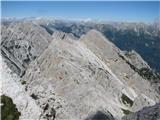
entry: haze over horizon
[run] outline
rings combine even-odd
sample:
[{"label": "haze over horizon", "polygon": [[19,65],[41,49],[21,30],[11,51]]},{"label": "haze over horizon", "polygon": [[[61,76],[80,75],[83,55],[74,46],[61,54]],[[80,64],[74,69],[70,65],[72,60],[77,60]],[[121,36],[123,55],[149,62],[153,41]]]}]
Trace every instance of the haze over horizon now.
[{"label": "haze over horizon", "polygon": [[88,20],[93,19],[97,20],[108,21],[118,21],[145,22],[150,23],[160,16],[160,11],[159,7],[160,5],[160,1],[131,1],[133,2],[127,1],[107,1],[95,2],[97,1],[90,2],[80,1],[82,2],[70,1],[71,2],[62,1],[58,2],[54,1],[20,1],[3,1],[1,2],[2,10],[2,18],[5,17],[14,17],[18,18],[35,17],[41,17],[48,18],[53,17],[57,18],[66,19],[83,20],[81,19]]}]

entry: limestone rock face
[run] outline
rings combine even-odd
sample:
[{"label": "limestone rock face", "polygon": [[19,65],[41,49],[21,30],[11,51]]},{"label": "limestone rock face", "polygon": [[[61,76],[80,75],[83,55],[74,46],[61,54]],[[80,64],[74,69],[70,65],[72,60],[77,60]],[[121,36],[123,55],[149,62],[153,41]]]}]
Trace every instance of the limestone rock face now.
[{"label": "limestone rock face", "polygon": [[16,73],[21,76],[23,76],[24,73],[26,68],[31,61],[32,61],[43,52],[43,50],[47,48],[49,43],[51,39],[51,36],[43,29],[39,26],[30,22],[20,22],[16,23],[11,23],[7,26],[3,26],[2,28],[1,35],[2,33],[1,48],[1,52],[5,59],[5,60],[10,68]]},{"label": "limestone rock face", "polygon": [[54,38],[46,50],[34,61],[30,64],[25,74],[22,79],[27,81],[25,86],[27,91],[33,98],[43,111],[42,118],[51,119],[55,118],[57,120],[64,119],[68,120],[72,119],[81,120],[86,119],[90,119],[89,116],[99,111],[104,111],[104,113],[110,112],[114,119],[119,119],[127,113],[123,112],[126,110],[134,112],[146,106],[153,105],[159,101],[158,95],[155,91],[151,86],[149,82],[145,80],[128,65],[121,55],[126,56],[115,45],[110,42],[100,33],[94,30],[92,30],[78,40],[75,40],[73,36],[62,32],[55,32],[52,37]]},{"label": "limestone rock face", "polygon": [[145,62],[142,58],[136,51],[133,50],[129,52],[125,52],[126,57],[128,57],[129,58],[131,63],[139,69],[144,68],[149,68],[150,69],[149,65]]},{"label": "limestone rock face", "polygon": [[25,90],[25,88],[21,85],[20,81],[20,77],[12,71],[10,69],[6,64],[0,56],[0,70],[1,72],[0,76],[0,80],[2,85],[1,88],[0,95],[4,95],[9,96],[12,98],[14,105],[15,103],[18,110],[21,114],[20,118],[18,119],[23,120],[28,119],[32,120],[36,120],[39,119],[42,113],[42,110],[28,94]]},{"label": "limestone rock face", "polygon": [[[36,21],[23,21],[7,23],[1,27],[2,29],[1,51],[3,59],[0,63],[2,67],[0,71],[2,72],[1,78],[2,84],[1,94],[4,94],[12,98],[18,109],[22,114],[20,119],[25,120],[25,119],[42,120],[122,120],[120,119],[129,120],[137,120],[138,118],[144,120],[159,119],[159,111],[160,93],[158,89],[160,84],[159,79],[159,75],[153,73],[147,63],[135,52],[126,53],[122,51],[99,32],[95,30],[91,30],[85,34],[81,36],[81,30],[78,38],[70,33],[65,33],[52,28],[42,26],[44,21],[41,21],[41,24]],[[48,33],[52,29],[52,33]],[[147,106],[154,106],[152,107],[145,107]]]}]

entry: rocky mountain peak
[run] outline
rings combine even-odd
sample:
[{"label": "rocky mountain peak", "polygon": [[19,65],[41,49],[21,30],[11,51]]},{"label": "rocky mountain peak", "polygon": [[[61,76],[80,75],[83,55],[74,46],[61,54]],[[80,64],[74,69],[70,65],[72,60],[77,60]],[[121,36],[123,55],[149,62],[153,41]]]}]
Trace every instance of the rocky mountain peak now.
[{"label": "rocky mountain peak", "polygon": [[[6,69],[10,68],[13,73],[17,73],[16,78],[8,77],[6,81],[2,80],[5,84],[2,90],[2,93],[10,95],[17,105],[18,110],[22,112],[21,118],[28,119],[27,117],[35,119],[58,120],[64,119],[69,120],[73,119],[78,120],[90,120],[99,119],[120,120],[127,114],[138,111],[146,106],[152,106],[159,102],[160,98],[159,94],[152,85],[145,77],[145,74],[140,73],[139,69],[139,65],[148,66],[137,53],[133,52],[128,56],[115,45],[106,38],[103,34],[96,30],[90,30],[79,38],[72,33],[67,33],[54,29],[50,35],[45,28],[37,24],[28,23],[24,23],[11,24],[5,29],[2,30],[2,42],[1,47],[3,59],[7,65],[5,65]],[[20,104],[16,101],[21,100],[25,95],[26,100],[23,100],[27,103],[21,106],[26,106],[23,111]],[[15,96],[11,95],[13,88],[18,89],[15,93],[20,98],[15,98]],[[37,110],[32,108],[31,103],[33,103]],[[28,112],[30,108],[34,113]],[[13,86],[10,86],[10,81],[12,82]],[[27,110],[27,115],[24,114]],[[159,87],[155,84],[154,84],[157,88]],[[4,73],[8,72],[4,70]],[[7,92],[5,91],[7,87]]]}]

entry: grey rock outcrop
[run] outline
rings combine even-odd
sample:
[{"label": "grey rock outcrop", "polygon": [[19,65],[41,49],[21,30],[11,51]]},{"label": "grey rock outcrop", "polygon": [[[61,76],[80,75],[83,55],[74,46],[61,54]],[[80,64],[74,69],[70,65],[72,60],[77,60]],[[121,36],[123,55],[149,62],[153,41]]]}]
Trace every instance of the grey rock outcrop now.
[{"label": "grey rock outcrop", "polygon": [[159,101],[158,95],[151,86],[149,82],[145,80],[128,65],[119,55],[124,53],[110,42],[100,33],[94,30],[92,30],[80,38],[80,40],[75,40],[73,36],[67,34],[62,32],[55,32],[53,35],[53,39],[48,48],[34,61],[30,64],[25,74],[22,79],[27,81],[25,86],[27,91],[33,98],[40,107],[44,110],[42,118],[51,119],[55,118],[55,120],[64,119],[68,120],[73,119],[80,120],[85,119],[96,111],[102,110],[105,112],[110,112],[115,119],[119,119],[126,114],[126,111],[130,111],[134,112],[146,106],[153,105]]},{"label": "grey rock outcrop", "polygon": [[42,28],[41,27],[30,22],[20,22],[14,23],[15,22],[11,23],[7,26],[3,26],[2,28],[1,35],[2,33],[1,48],[1,52],[3,56],[4,59],[5,57],[5,60],[10,68],[16,73],[21,76],[23,76],[24,72],[25,72],[26,68],[29,64],[32,61],[38,56],[47,48],[50,41],[52,37]]},{"label": "grey rock outcrop", "polygon": [[128,52],[126,51],[124,51],[125,56],[129,59],[130,63],[132,63],[132,65],[133,65],[137,68],[139,69],[144,68],[152,69],[149,67],[149,66],[142,58],[136,51],[133,50]]},{"label": "grey rock outcrop", "polygon": [[25,119],[34,120],[38,120],[40,117],[43,111],[42,110],[28,94],[25,90],[24,85],[23,87],[20,81],[20,77],[11,70],[3,60],[0,56],[0,80],[2,85],[0,91],[0,95],[4,95],[9,96],[12,98],[14,105],[15,103],[18,110],[19,112],[20,110],[21,115],[19,119],[22,120],[27,120]]},{"label": "grey rock outcrop", "polygon": [[[2,81],[4,86],[2,88],[1,93],[11,97],[17,105],[18,110],[22,112],[20,119],[28,119],[61,120],[63,119],[68,120],[120,120],[122,117],[126,120],[134,120],[138,119],[137,116],[143,120],[149,120],[154,118],[154,116],[159,119],[159,114],[160,90],[158,91],[160,84],[159,79],[159,75],[154,73],[148,65],[135,51],[127,53],[123,52],[106,38],[99,32],[95,30],[86,31],[92,28],[87,28],[84,33],[82,25],[72,26],[71,32],[78,29],[75,33],[70,32],[68,27],[65,29],[67,33],[62,32],[63,26],[59,31],[52,26],[54,23],[47,23],[47,27],[45,20],[37,21],[30,19],[26,20],[6,23],[2,27],[1,51],[4,62],[0,63],[4,70],[2,72]],[[143,108],[147,106],[155,106],[156,107]],[[74,34],[78,34],[78,38],[74,35]],[[59,24],[55,22],[57,24],[61,26],[61,21]],[[73,24],[67,23],[68,26]]]}]

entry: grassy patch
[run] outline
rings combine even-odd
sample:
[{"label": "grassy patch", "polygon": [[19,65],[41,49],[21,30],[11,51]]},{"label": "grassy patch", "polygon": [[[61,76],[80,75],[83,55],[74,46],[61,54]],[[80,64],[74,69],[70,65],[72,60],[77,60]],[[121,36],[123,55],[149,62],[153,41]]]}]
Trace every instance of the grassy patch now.
[{"label": "grassy patch", "polygon": [[22,114],[19,112],[18,111],[15,104],[13,102],[11,98],[4,95],[2,95],[1,98],[1,105],[2,103],[1,108],[1,120],[18,120],[20,115]]},{"label": "grassy patch", "polygon": [[127,115],[131,113],[131,111],[121,108],[121,109],[125,115]]},{"label": "grassy patch", "polygon": [[143,68],[139,69],[139,74],[143,77],[144,77],[149,80],[155,80],[153,81],[160,80],[160,74],[155,72],[154,71],[147,68]]},{"label": "grassy patch", "polygon": [[23,79],[21,82],[22,85],[25,85],[26,83],[25,79],[24,81]]},{"label": "grassy patch", "polygon": [[38,96],[33,93],[34,94],[29,95],[34,99],[37,100],[38,98]]},{"label": "grassy patch", "polygon": [[128,97],[124,94],[122,94],[121,98],[123,103],[126,105],[129,104],[131,107],[133,105],[133,101]]}]

